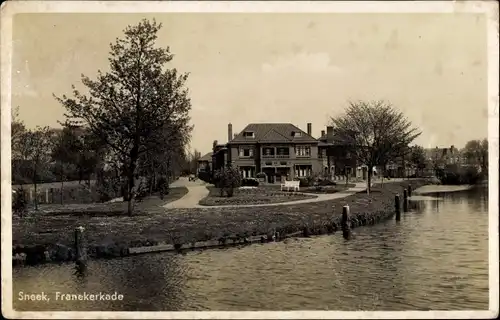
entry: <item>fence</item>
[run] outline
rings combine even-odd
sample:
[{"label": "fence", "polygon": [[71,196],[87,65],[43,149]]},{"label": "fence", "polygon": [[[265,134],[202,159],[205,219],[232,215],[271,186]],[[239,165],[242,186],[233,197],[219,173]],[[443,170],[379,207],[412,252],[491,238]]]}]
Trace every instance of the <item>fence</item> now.
[{"label": "fence", "polygon": [[36,193],[34,187],[24,188],[18,188],[14,190],[17,192],[24,192],[24,198],[28,204],[34,204],[36,198],[38,204],[61,204],[61,198],[63,204],[83,204],[100,202],[100,196],[93,184],[90,188],[86,186],[73,186],[63,187],[61,193],[61,188],[46,188],[42,187],[38,188]]}]

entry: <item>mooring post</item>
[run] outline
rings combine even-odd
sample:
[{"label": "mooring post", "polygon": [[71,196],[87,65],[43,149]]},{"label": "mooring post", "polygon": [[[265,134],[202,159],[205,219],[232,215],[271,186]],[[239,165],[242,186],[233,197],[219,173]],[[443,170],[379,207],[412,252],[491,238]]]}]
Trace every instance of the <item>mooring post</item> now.
[{"label": "mooring post", "polygon": [[403,196],[403,211],[406,212],[408,211],[408,193],[406,189],[404,189]]},{"label": "mooring post", "polygon": [[400,202],[400,198],[399,194],[396,194],[395,197],[395,205],[396,219],[398,222],[401,218]]},{"label": "mooring post", "polygon": [[412,187],[410,183],[408,186],[408,197],[411,197],[412,195]]},{"label": "mooring post", "polygon": [[350,208],[348,205],[344,205],[343,208],[341,224],[341,228],[343,233],[343,237],[346,239],[350,239],[351,235],[351,232],[349,222]]},{"label": "mooring post", "polygon": [[86,268],[86,262],[87,258],[84,241],[84,230],[85,230],[82,226],[78,226],[80,227],[75,228],[74,234],[75,246],[76,265],[77,271],[81,272],[85,270]]}]

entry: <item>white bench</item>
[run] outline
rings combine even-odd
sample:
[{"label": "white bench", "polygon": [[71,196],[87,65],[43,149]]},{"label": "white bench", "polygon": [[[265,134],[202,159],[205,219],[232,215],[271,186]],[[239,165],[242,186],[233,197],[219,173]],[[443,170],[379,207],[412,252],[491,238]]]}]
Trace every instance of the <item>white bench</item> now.
[{"label": "white bench", "polygon": [[288,191],[291,189],[289,188],[293,188],[294,191],[299,191],[300,187],[300,181],[283,181],[285,182],[281,184],[281,190],[285,189]]}]

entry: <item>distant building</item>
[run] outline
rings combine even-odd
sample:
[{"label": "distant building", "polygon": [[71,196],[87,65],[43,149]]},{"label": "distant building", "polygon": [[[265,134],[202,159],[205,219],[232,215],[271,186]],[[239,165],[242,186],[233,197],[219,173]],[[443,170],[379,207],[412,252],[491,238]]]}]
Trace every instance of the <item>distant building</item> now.
[{"label": "distant building", "polygon": [[212,158],[213,152],[209,152],[197,160],[197,174],[199,174],[201,172],[211,172],[212,168]]}]

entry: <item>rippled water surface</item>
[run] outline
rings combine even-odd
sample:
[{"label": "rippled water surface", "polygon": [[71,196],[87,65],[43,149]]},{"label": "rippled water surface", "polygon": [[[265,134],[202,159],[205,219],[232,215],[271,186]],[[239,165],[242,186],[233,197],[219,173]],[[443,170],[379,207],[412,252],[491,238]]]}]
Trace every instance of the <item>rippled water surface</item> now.
[{"label": "rippled water surface", "polygon": [[[83,280],[73,276],[73,265],[49,265],[14,269],[14,308],[18,310],[154,310],[158,311],[181,310],[405,310],[471,310],[488,308],[488,202],[486,188],[448,193],[428,194],[432,199],[411,202],[413,211],[403,215],[400,223],[392,220],[373,226],[355,229],[356,238],[346,243],[339,234],[240,248],[191,252],[183,255],[153,254],[109,260],[92,261],[89,265],[89,273]],[[92,293],[118,293],[123,295],[122,301],[56,301],[55,292],[74,293],[85,292]],[[51,301],[45,302],[20,301],[17,296],[21,291],[25,293],[45,292]]]}]

